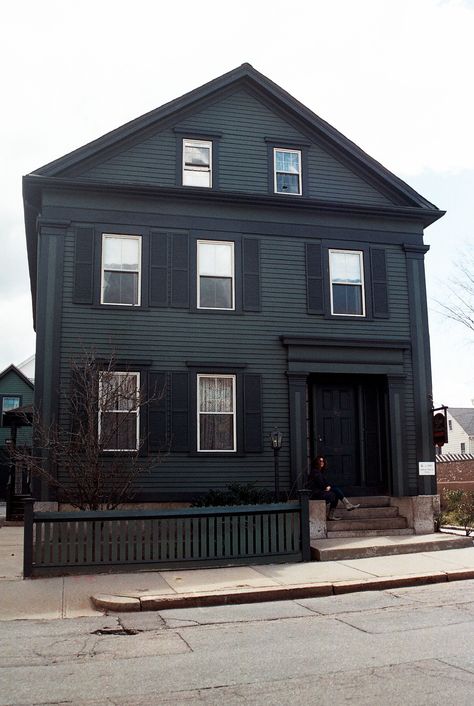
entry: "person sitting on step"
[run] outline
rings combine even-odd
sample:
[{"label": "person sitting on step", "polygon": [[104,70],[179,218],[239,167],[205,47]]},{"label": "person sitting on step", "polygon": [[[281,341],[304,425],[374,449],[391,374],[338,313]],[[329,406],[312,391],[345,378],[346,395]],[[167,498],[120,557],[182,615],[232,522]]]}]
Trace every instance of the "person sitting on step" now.
[{"label": "person sitting on step", "polygon": [[327,515],[327,519],[334,520],[338,520],[342,518],[334,512],[340,499],[347,510],[351,511],[360,507],[360,504],[353,505],[345,496],[341,488],[329,484],[326,476],[327,464],[325,457],[321,456],[317,456],[312,462],[308,480],[308,485],[312,492],[312,499],[326,500]]}]

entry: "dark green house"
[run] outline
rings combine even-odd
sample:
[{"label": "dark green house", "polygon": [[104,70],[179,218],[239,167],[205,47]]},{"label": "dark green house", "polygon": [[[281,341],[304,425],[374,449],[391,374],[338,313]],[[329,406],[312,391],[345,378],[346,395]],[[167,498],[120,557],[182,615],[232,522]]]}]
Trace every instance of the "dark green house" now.
[{"label": "dark green house", "polygon": [[[27,407],[33,404],[34,392],[34,386],[31,380],[15,365],[11,364],[0,373],[0,499],[6,499],[6,491],[11,469],[11,459],[7,445],[12,437],[11,428],[5,424],[4,415],[10,411]],[[21,426],[18,430],[16,438],[16,445],[31,448],[32,438],[31,428]]]},{"label": "dark green house", "polygon": [[431,374],[424,269],[423,229],[444,214],[311,111],[247,63],[24,177],[24,200],[30,274],[37,339],[36,398],[46,422],[60,413],[58,387],[68,387],[70,360],[89,347],[105,357],[114,353],[118,366],[133,373],[139,387],[160,384],[167,394],[145,410],[137,410],[136,427],[126,442],[132,449],[140,438],[147,438],[147,455],[169,445],[169,454],[155,472],[144,476],[135,498],[143,502],[187,501],[198,494],[237,481],[273,487],[273,454],[268,437],[275,426],[284,433],[280,462],[282,491],[291,492],[304,485],[311,456],[327,455],[335,479],[353,495],[387,494],[400,497],[435,493],[434,477],[418,475],[418,462],[435,460],[431,434]]}]

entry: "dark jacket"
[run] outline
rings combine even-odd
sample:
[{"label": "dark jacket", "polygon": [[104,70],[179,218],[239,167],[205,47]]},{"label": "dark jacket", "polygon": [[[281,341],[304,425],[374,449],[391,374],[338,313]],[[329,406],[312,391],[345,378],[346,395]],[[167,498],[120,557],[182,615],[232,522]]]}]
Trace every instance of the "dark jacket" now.
[{"label": "dark jacket", "polygon": [[323,471],[313,468],[312,468],[309,475],[308,483],[308,487],[312,492],[312,497],[315,499],[324,499],[324,494],[326,491],[326,489],[330,484],[327,478],[324,469]]}]

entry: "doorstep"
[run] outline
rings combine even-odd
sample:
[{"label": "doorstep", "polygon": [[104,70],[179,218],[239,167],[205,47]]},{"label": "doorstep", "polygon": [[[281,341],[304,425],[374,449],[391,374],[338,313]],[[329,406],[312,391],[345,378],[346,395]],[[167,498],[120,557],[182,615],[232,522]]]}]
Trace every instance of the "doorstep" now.
[{"label": "doorstep", "polygon": [[438,533],[426,535],[388,536],[369,536],[345,537],[311,540],[311,551],[312,559],[316,561],[333,561],[396,555],[401,554],[427,552],[449,549],[457,549],[465,547],[473,547],[473,539],[469,537],[463,537]]}]

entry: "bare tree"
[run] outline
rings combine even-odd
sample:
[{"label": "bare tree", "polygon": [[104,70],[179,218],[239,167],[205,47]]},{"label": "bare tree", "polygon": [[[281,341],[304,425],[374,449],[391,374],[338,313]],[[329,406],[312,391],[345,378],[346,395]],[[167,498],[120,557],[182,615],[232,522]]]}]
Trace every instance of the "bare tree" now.
[{"label": "bare tree", "polygon": [[12,450],[14,462],[22,466],[32,476],[39,476],[55,489],[59,500],[82,510],[115,509],[121,504],[133,499],[137,479],[162,461],[163,453],[142,457],[141,453],[148,441],[140,433],[140,415],[146,414],[147,407],[163,395],[165,390],[146,390],[140,383],[140,374],[122,369],[113,356],[105,360],[98,359],[93,352],[85,352],[81,358],[71,362],[71,386],[68,394],[62,394],[61,419],[46,427],[42,422],[40,409],[33,409],[34,447],[32,453],[20,448]]},{"label": "bare tree", "polygon": [[448,287],[449,293],[449,297],[447,301],[438,301],[443,313],[446,317],[464,325],[474,333],[474,251],[466,254],[456,265],[457,273],[456,277],[452,279]]}]

